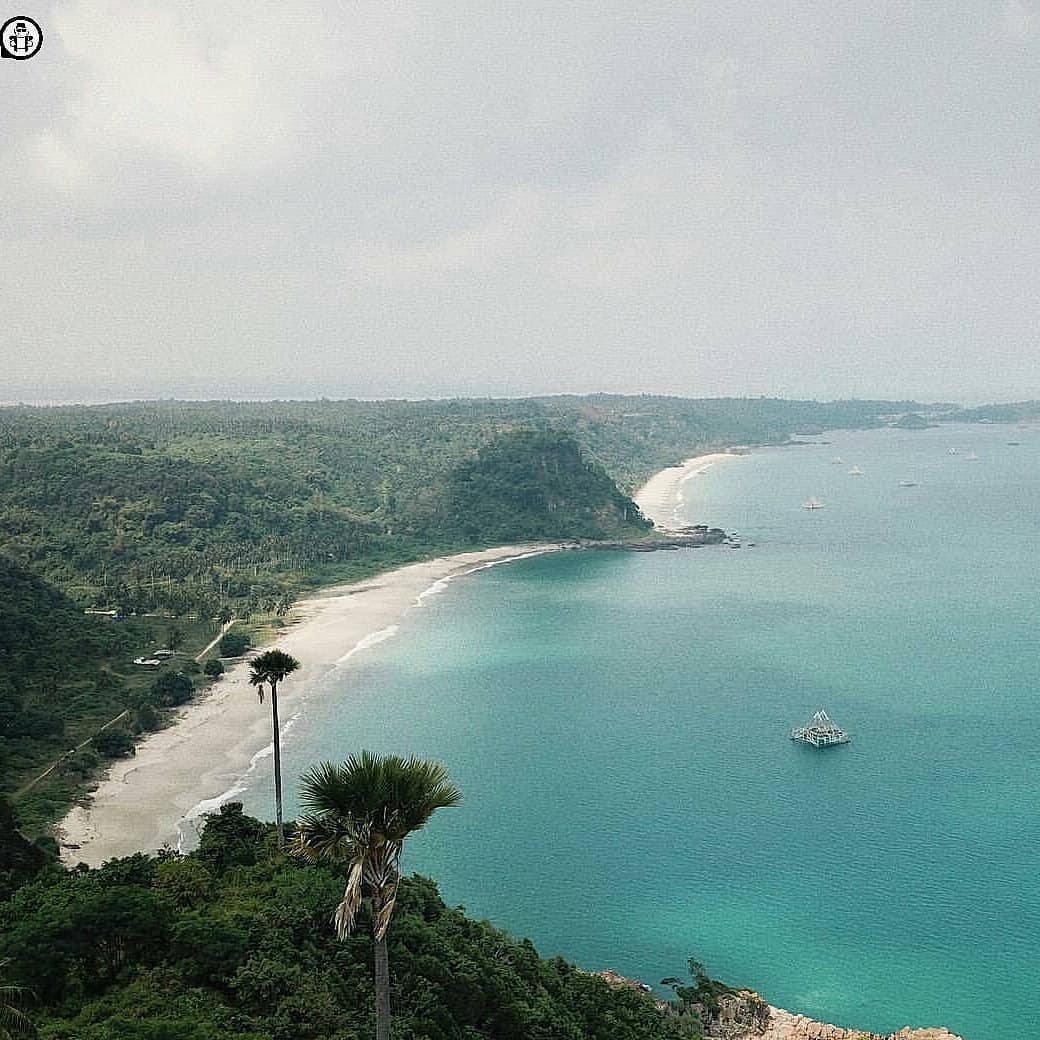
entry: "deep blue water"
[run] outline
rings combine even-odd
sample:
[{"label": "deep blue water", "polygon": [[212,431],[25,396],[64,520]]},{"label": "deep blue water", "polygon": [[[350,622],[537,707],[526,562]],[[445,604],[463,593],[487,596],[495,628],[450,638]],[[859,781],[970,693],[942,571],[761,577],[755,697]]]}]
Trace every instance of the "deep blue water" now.
[{"label": "deep blue water", "polygon": [[[655,983],[696,955],[718,977],[758,988],[771,1002],[830,1021],[883,1031],[906,1025],[944,1024],[973,1040],[1040,1034],[1036,981],[1040,941],[1040,723],[1036,650],[1040,512],[1040,430],[963,425],[921,432],[878,431],[831,434],[826,445],[761,450],[695,478],[688,517],[733,529],[756,547],[652,554],[567,553],[496,567],[456,581],[409,614],[395,637],[354,657],[307,706],[285,740],[287,778],[324,757],[339,759],[361,747],[438,757],[467,795],[464,807],[443,812],[406,848],[406,868],[436,877],[447,900],[590,968],[610,967]],[[853,744],[820,752],[790,742],[787,732],[821,706],[854,735]],[[245,802],[252,811],[270,814],[270,762],[261,761]],[[826,506],[811,514],[800,505],[812,495]]]}]

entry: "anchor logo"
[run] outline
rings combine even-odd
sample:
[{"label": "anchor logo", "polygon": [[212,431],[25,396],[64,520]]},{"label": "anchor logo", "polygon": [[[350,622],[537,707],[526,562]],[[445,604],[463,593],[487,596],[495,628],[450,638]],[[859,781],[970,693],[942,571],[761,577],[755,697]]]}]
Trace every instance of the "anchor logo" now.
[{"label": "anchor logo", "polygon": [[6,20],[0,29],[0,56],[17,60],[26,60],[35,56],[42,45],[43,34],[39,24],[28,16],[17,16]]}]

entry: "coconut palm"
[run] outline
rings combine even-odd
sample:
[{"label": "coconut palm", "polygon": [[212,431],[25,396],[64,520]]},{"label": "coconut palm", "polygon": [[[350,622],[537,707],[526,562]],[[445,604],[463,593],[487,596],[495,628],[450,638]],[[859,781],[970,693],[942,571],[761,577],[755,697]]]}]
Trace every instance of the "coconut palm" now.
[{"label": "coconut palm", "polygon": [[[23,997],[25,991],[20,987],[9,984],[0,984],[0,1040],[15,1040],[19,1038],[36,1036],[36,1029],[26,1015],[14,1005]],[[0,973],[6,974],[10,959],[0,960]]]},{"label": "coconut palm", "polygon": [[301,802],[305,810],[294,843],[294,851],[308,861],[347,866],[348,878],[343,897],[332,918],[336,933],[341,940],[353,930],[362,900],[367,895],[371,905],[374,946],[377,1023],[376,1040],[388,1040],[390,1024],[389,970],[386,936],[396,901],[404,839],[423,826],[437,809],[458,805],[462,794],[449,780],[446,768],[439,763],[412,757],[380,756],[364,751],[340,765],[324,762],[301,777]]},{"label": "coconut palm", "polygon": [[264,699],[264,686],[270,686],[271,699],[273,734],[276,817],[278,841],[280,849],[284,844],[281,773],[280,740],[277,697],[277,685],[300,667],[300,663],[290,655],[280,650],[274,649],[259,655],[251,662],[250,684],[257,687],[260,704]]}]

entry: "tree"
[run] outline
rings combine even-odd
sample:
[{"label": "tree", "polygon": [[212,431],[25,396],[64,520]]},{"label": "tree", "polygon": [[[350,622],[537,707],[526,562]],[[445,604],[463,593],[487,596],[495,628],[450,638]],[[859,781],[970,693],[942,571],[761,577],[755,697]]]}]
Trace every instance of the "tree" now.
[{"label": "tree", "polygon": [[284,835],[282,805],[280,742],[277,697],[277,684],[300,667],[300,663],[290,655],[280,650],[274,649],[260,655],[251,662],[250,684],[257,687],[260,703],[264,703],[264,685],[270,686],[272,715],[277,834],[279,847],[284,846]]},{"label": "tree", "polygon": [[216,618],[221,625],[227,624],[232,620],[233,616],[232,612],[229,607],[225,605],[219,611],[216,616]]},{"label": "tree", "polygon": [[301,802],[305,809],[294,844],[294,852],[308,861],[345,865],[349,868],[347,887],[332,919],[337,936],[342,940],[353,930],[363,897],[367,894],[371,907],[375,962],[377,1040],[389,1040],[390,1006],[387,932],[397,897],[404,838],[423,827],[437,809],[459,805],[461,791],[449,781],[447,770],[439,763],[412,757],[380,756],[364,751],[338,766],[326,761],[303,775]]},{"label": "tree", "polygon": [[218,650],[221,657],[237,657],[244,653],[250,644],[249,638],[245,633],[231,632],[229,631],[222,636],[218,645]]},{"label": "tree", "polygon": [[194,685],[189,677],[181,673],[166,672],[160,675],[152,684],[150,698],[153,703],[165,707],[175,707],[185,703],[190,700],[194,692]]},{"label": "tree", "polygon": [[203,673],[212,678],[216,678],[223,674],[225,670],[223,663],[219,658],[212,658],[207,660],[203,666]]},{"label": "tree", "polygon": [[183,645],[185,636],[182,629],[177,626],[173,626],[169,631],[167,635],[167,646],[170,650],[175,651],[179,650]]}]

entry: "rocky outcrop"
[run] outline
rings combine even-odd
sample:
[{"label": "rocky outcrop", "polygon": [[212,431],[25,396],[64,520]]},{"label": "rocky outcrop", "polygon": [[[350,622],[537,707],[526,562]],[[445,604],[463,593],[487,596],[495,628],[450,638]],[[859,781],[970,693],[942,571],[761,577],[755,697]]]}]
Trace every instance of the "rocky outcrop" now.
[{"label": "rocky outcrop", "polygon": [[645,983],[623,976],[612,969],[606,969],[601,971],[589,973],[604,980],[612,988],[631,989],[646,993],[651,993],[651,987]]},{"label": "rocky outcrop", "polygon": [[666,535],[658,533],[639,540],[603,540],[580,543],[578,547],[597,550],[622,550],[640,552],[649,552],[719,545],[727,542],[727,533],[722,529],[710,528],[705,525],[697,525],[679,529]]},{"label": "rocky outcrop", "polygon": [[[706,1025],[705,1040],[964,1040],[944,1028],[934,1027],[916,1029],[905,1027],[892,1034],[880,1034],[822,1023],[767,1004],[757,993],[751,990],[737,990],[718,997],[718,1011],[710,1012],[701,1004],[686,1005],[691,1011],[695,1011]],[[601,978],[612,987],[638,990],[651,995],[651,986],[608,969],[591,973]],[[677,1006],[650,996],[664,1014],[677,1014]]]},{"label": "rocky outcrop", "polygon": [[[913,1029],[906,1027],[892,1034],[879,1034],[822,1023],[768,1005],[766,1020],[762,1021],[758,1006],[763,1003],[757,994],[743,991],[735,996],[734,1006],[725,1007],[720,1001],[720,1014],[718,1020],[711,1023],[708,1035],[711,1040],[963,1040],[944,1028]],[[741,1022],[747,1023],[741,1032]]]},{"label": "rocky outcrop", "polygon": [[710,1016],[704,1006],[696,1005],[702,1021],[710,1023],[710,1029],[712,1040],[741,1040],[746,1037],[761,1037],[769,1025],[772,1010],[758,994],[749,990],[740,990],[718,997],[718,1011]]}]

